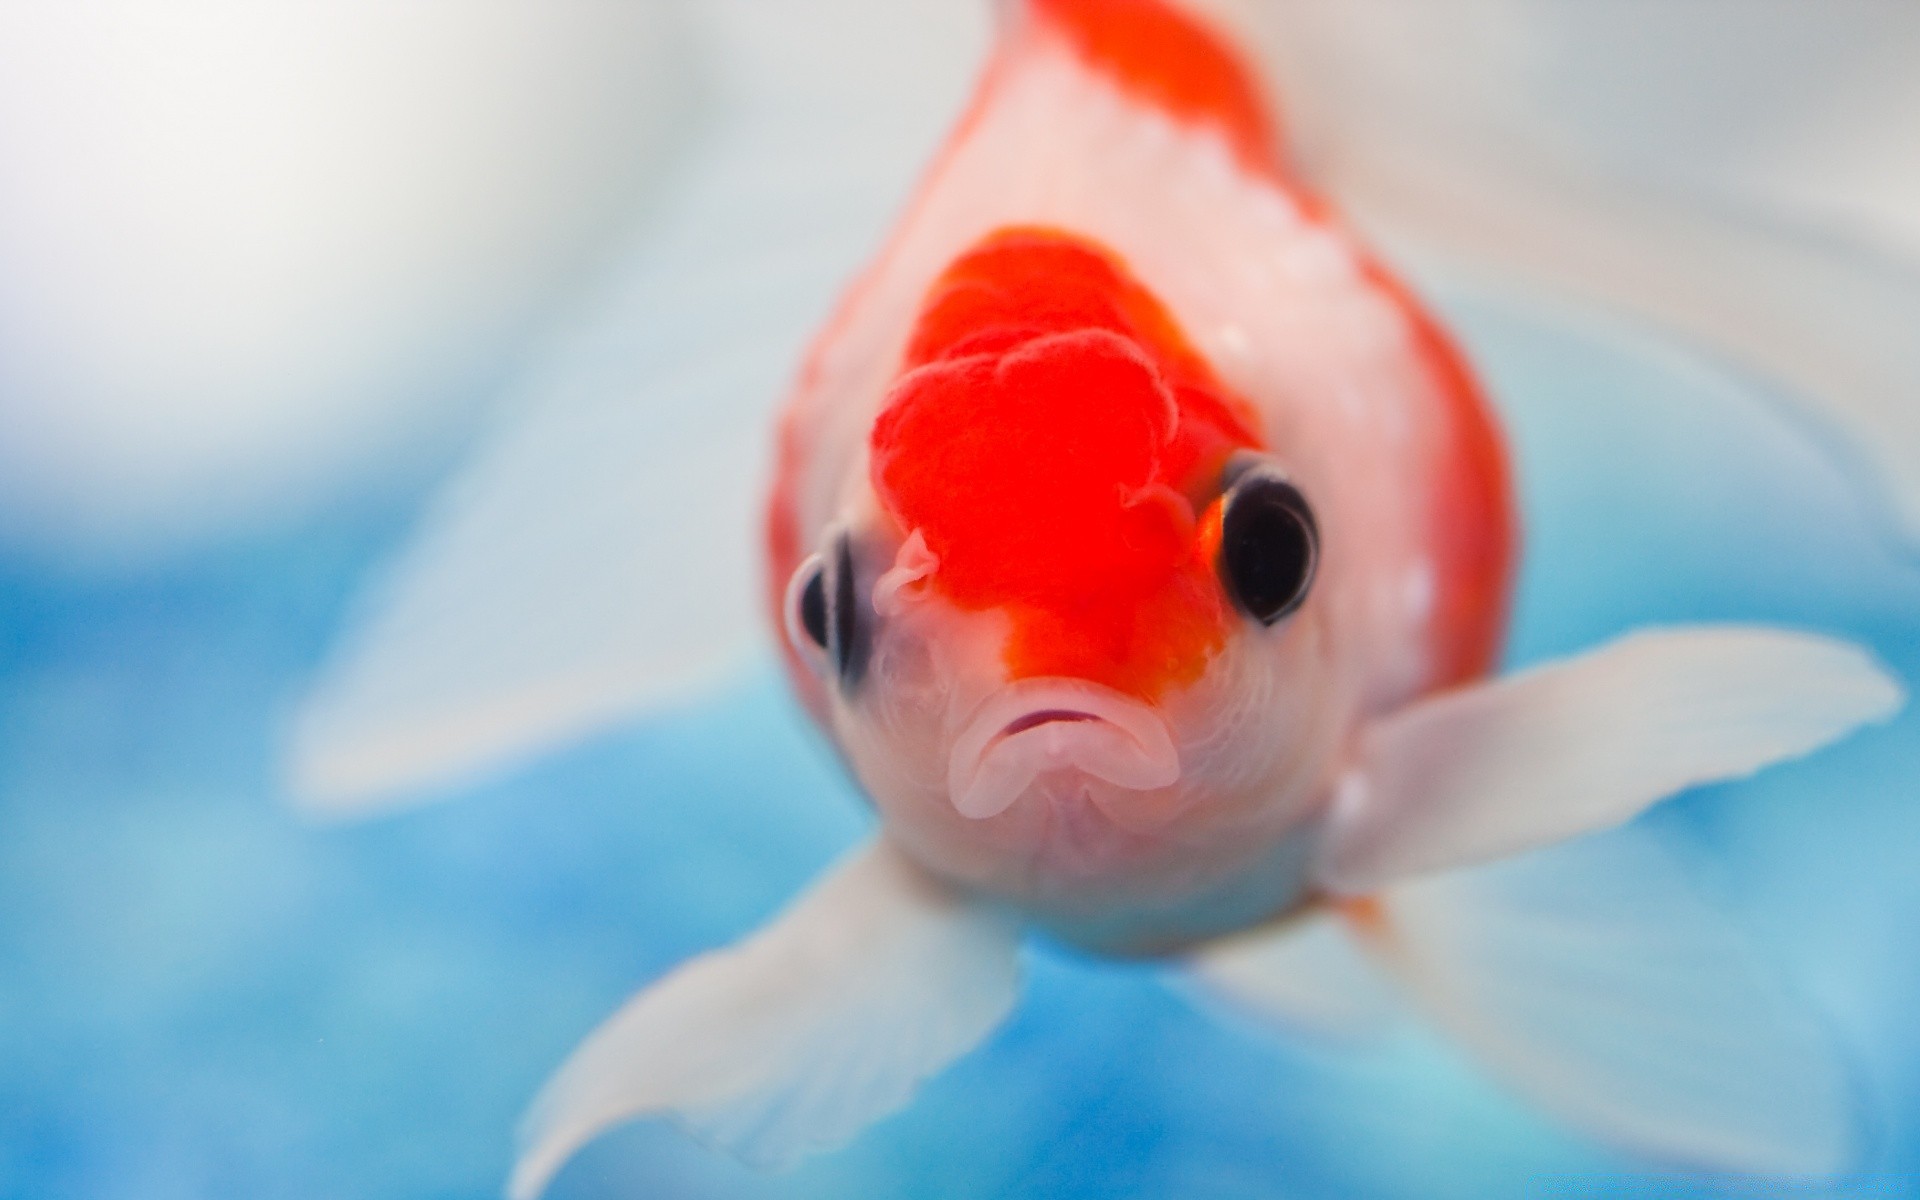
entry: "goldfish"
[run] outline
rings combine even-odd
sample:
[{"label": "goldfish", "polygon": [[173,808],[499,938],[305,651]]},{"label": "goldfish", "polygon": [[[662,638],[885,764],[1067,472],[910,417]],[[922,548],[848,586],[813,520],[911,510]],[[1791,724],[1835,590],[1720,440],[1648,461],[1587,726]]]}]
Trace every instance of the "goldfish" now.
[{"label": "goldfish", "polygon": [[[1599,1139],[1658,1158],[1749,1174],[1803,1176],[1843,1170],[1855,1137],[1846,1066],[1819,1026],[1653,843],[1609,832],[1676,792],[1804,756],[1900,710],[1904,690],[1863,648],[1810,632],[1740,624],[1650,629],[1505,677],[1496,674],[1522,539],[1505,437],[1472,365],[1425,303],[1289,157],[1285,114],[1233,9],[1168,0],[1030,0],[1006,6],[981,82],[893,232],[810,346],[778,423],[764,515],[762,599],[794,688],[878,817],[874,835],[758,933],[656,980],[585,1040],[533,1103],[509,1194],[527,1200],[590,1138],[616,1122],[661,1115],[749,1161],[774,1165],[845,1143],[991,1034],[1019,1001],[1022,945],[1035,935],[1095,954],[1179,963],[1207,993],[1282,1026],[1327,1024],[1388,1003],[1423,1017],[1518,1094]],[[486,662],[434,639],[437,597],[480,590],[471,565],[392,586],[387,618],[310,705],[295,753],[322,805],[457,777],[478,758],[530,746],[698,677],[707,613],[665,623],[643,663],[601,655],[515,691],[489,691]],[[654,464],[683,509],[698,507],[705,459]],[[572,636],[530,613],[524,643]],[[474,683],[464,705],[418,698]],[[616,456],[580,470],[636,471]]]}]

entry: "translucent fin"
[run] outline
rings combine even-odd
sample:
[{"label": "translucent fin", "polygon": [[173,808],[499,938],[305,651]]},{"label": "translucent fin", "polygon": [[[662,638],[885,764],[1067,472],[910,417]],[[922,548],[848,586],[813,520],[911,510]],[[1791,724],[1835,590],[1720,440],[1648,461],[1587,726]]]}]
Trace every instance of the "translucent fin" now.
[{"label": "translucent fin", "polygon": [[1703,902],[1652,839],[1636,831],[1592,838],[1494,867],[1437,876],[1388,890],[1358,928],[1428,1017],[1522,1096],[1601,1140],[1680,1164],[1773,1176],[1820,1177],[1846,1171],[1855,1153],[1858,1112],[1842,1057],[1810,1011],[1756,960],[1737,930]]},{"label": "translucent fin", "polygon": [[638,995],[584,1041],[543,1090],[524,1121],[521,1152],[507,1192],[515,1200],[530,1200],[581,1145],[612,1124],[644,1116],[673,1115],[693,1132],[757,1165],[780,1166],[805,1153],[838,1145],[907,1102],[918,1084],[976,1045],[1000,1022],[1016,1000],[1018,928],[1010,918],[966,901],[921,872],[883,841],[845,862],[772,924],[736,947],[695,958]]},{"label": "translucent fin", "polygon": [[[1555,296],[1634,315],[1796,394],[1830,417],[1877,472],[1913,532],[1920,533],[1920,300],[1920,164],[1909,63],[1920,23],[1896,5],[1726,6],[1694,14],[1690,41],[1666,36],[1667,8],[1610,19],[1607,6],[1494,0],[1461,7],[1241,3],[1278,80],[1295,157],[1306,175],[1399,252],[1426,251],[1437,268],[1515,282],[1537,299]],[[1607,53],[1632,62],[1633,71],[1609,71],[1594,60]],[[1701,95],[1688,135],[1678,101]],[[1582,35],[1587,25],[1608,25],[1616,39]],[[1648,99],[1663,84],[1670,103],[1663,111]]]},{"label": "translucent fin", "polygon": [[562,327],[549,354],[531,365],[491,437],[437,502],[402,560],[365,602],[298,718],[291,748],[292,788],[305,805],[342,812],[411,798],[629,718],[717,678],[751,652],[763,622],[757,510],[769,477],[768,428],[809,337],[826,319],[837,290],[871,253],[962,98],[988,14],[928,0],[818,0],[775,6],[728,0],[688,8],[710,85],[708,110],[601,295]]},{"label": "translucent fin", "polygon": [[[1446,195],[1442,185],[1416,189],[1377,179],[1340,188],[1344,195],[1369,190],[1395,200],[1366,205],[1373,219],[1491,272],[1572,299],[1635,315],[1814,405],[1846,435],[1853,451],[1875,467],[1879,482],[1910,533],[1920,534],[1920,337],[1920,269],[1775,216],[1712,205],[1662,207],[1647,193],[1589,191],[1544,180],[1514,180],[1477,200]],[[1492,187],[1485,174],[1473,186]]]},{"label": "translucent fin", "polygon": [[1189,959],[1188,966],[1197,984],[1239,1011],[1288,1030],[1336,1038],[1358,1038],[1384,1029],[1402,1009],[1389,981],[1357,945],[1346,922],[1331,911],[1320,910],[1286,922],[1258,928],[1211,943]]},{"label": "translucent fin", "polygon": [[1624,822],[1667,795],[1694,784],[1743,776],[1767,765],[1800,756],[1900,709],[1904,691],[1860,647],[1828,638],[1760,627],[1708,626],[1635,633],[1579,657],[1426,699],[1380,721],[1364,735],[1357,772],[1335,805],[1324,838],[1320,879],[1330,890],[1355,895],[1414,874],[1484,862]]}]

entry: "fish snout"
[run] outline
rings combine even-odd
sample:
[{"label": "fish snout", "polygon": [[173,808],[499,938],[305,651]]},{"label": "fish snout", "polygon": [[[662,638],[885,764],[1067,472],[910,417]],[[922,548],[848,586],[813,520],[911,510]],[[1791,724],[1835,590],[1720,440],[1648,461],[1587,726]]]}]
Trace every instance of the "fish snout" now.
[{"label": "fish snout", "polygon": [[1149,791],[1172,786],[1181,776],[1178,752],[1164,720],[1152,707],[1122,693],[1090,682],[1067,679],[1022,680],[998,692],[972,717],[951,749],[948,773],[949,796],[957,812],[970,819],[987,819],[1008,810],[1043,772],[1072,770],[1128,791]]}]

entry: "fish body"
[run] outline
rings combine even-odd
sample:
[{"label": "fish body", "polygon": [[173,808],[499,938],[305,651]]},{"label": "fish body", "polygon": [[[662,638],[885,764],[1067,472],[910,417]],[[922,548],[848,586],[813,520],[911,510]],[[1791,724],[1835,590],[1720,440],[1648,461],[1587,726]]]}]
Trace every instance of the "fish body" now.
[{"label": "fish body", "polygon": [[1707,627],[1638,634],[1570,661],[1492,682],[1518,547],[1512,488],[1499,429],[1464,359],[1419,302],[1287,168],[1263,89],[1222,27],[1162,0],[1036,0],[1011,9],[977,95],[892,236],[811,350],[782,421],[767,520],[768,597],[794,684],[879,813],[878,837],[772,925],[739,946],[692,961],[639,995],[580,1048],[536,1102],[512,1191],[531,1196],[579,1143],[613,1120],[660,1112],[750,1161],[776,1164],[851,1136],[992,1030],[1017,1000],[1020,936],[1034,928],[1096,952],[1179,955],[1208,989],[1282,1024],[1344,1023],[1385,1003],[1411,1004],[1522,1093],[1605,1138],[1664,1157],[1768,1174],[1822,1174],[1846,1162],[1853,1128],[1844,1069],[1828,1043],[1660,856],[1631,840],[1541,872],[1481,865],[1619,824],[1672,791],[1804,753],[1900,706],[1901,690],[1856,648],[1788,631]]},{"label": "fish body", "polygon": [[[1521,1096],[1602,1139],[1666,1161],[1766,1175],[1819,1176],[1846,1168],[1856,1123],[1846,1068],[1819,1026],[1649,840],[1611,831],[1673,792],[1806,754],[1899,709],[1904,693],[1862,649],[1805,632],[1715,625],[1638,632],[1569,659],[1494,678],[1520,542],[1506,448],[1474,372],[1440,325],[1296,168],[1239,10],[1158,0],[1029,0],[1002,6],[1000,35],[975,94],[893,232],[812,345],[779,423],[765,520],[764,598],[794,685],[879,816],[876,835],[759,933],[685,964],[637,995],[576,1050],[533,1105],[510,1193],[529,1198],[598,1130],[637,1116],[669,1116],[715,1145],[768,1165],[845,1142],[991,1033],[1018,1000],[1022,940],[1033,930],[1099,953],[1162,955],[1226,1001],[1287,1027],[1354,1027],[1390,1009],[1424,1017]],[[567,672],[503,671],[513,685],[447,704],[422,678],[464,679],[490,652],[571,628],[534,612],[463,645],[444,636],[443,601],[485,591],[486,525],[457,525],[352,663],[313,706],[300,744],[316,794],[348,795],[409,782],[597,720],[688,665],[702,609],[653,614],[657,645],[609,668],[596,650]],[[653,471],[675,511],[709,475],[695,458]],[[631,550],[653,594],[675,564]],[[569,469],[596,451],[573,432]],[[608,477],[647,476],[616,460]]]},{"label": "fish body", "polygon": [[[1284,166],[1263,89],[1223,35],[1164,4],[1032,4],[1012,17],[973,104],[894,237],[813,349],[784,419],[769,521],[770,591],[780,613],[805,555],[844,538],[860,588],[885,594],[855,614],[870,659],[859,682],[825,680],[803,630],[783,618],[790,671],[904,849],[948,878],[1015,901],[1106,949],[1163,945],[1270,915],[1306,894],[1301,845],[1329,804],[1354,731],[1374,716],[1486,672],[1497,652],[1514,562],[1516,524],[1501,435],[1464,360],[1416,300]],[[1313,582],[1299,609],[1269,627],[1240,613],[1218,574],[1225,482],[1252,463],[1285,479],[1306,499],[1317,527]],[[1142,789],[1078,771],[1031,771],[1049,753],[1100,758],[1123,713],[1177,750],[1171,780]],[[963,780],[999,767],[1032,783],[982,782],[970,801]],[[1030,723],[1047,710],[1094,719]]]}]

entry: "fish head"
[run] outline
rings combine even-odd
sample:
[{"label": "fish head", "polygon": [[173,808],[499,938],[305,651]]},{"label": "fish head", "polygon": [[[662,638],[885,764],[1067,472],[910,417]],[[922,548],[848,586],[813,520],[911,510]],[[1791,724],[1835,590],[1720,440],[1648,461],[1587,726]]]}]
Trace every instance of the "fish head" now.
[{"label": "fish head", "polygon": [[1335,664],[1319,589],[1321,531],[1311,500],[1242,420],[1170,374],[1139,340],[1107,328],[1030,335],[920,364],[898,378],[870,434],[868,489],[789,580],[785,607],[788,641],[825,685],[831,732],[895,837],[929,863],[969,882],[1022,893],[1044,879],[1177,877],[1197,854],[1222,861],[1302,815],[1338,746],[1337,705],[1322,703]]}]

